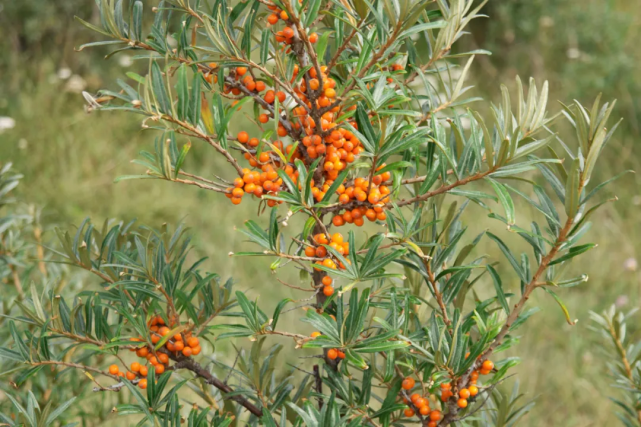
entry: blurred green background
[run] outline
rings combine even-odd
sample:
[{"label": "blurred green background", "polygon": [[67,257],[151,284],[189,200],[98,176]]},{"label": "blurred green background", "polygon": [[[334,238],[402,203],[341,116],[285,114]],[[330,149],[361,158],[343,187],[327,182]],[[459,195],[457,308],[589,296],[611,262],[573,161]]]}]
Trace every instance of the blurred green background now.
[{"label": "blurred green background", "polygon": [[[211,257],[212,269],[224,277],[232,275],[245,290],[266,295],[264,287],[272,287],[270,294],[280,298],[292,295],[291,290],[279,285],[269,270],[267,261],[228,258],[227,253],[243,247],[242,237],[233,228],[242,226],[243,219],[255,216],[256,204],[248,203],[232,210],[226,199],[197,189],[153,181],[129,181],[113,184],[116,176],[142,172],[129,162],[142,149],[152,149],[155,134],[143,132],[137,118],[119,114],[86,114],[81,92],[112,86],[112,80],[130,70],[144,71],[145,64],[135,64],[129,56],[117,56],[105,62],[106,50],[100,49],[78,53],[73,48],[99,37],[73,21],[74,15],[95,19],[94,1],[88,0],[43,1],[39,0],[0,0],[0,164],[11,160],[25,176],[19,198],[44,206],[48,222],[60,224],[79,223],[86,215],[101,223],[106,218],[133,219],[155,226],[184,220],[194,232],[198,252]],[[600,164],[602,178],[624,169],[641,170],[641,81],[637,78],[641,65],[641,3],[627,0],[491,0],[484,10],[491,18],[476,20],[459,48],[483,48],[493,51],[493,56],[477,57],[472,78],[478,94],[496,101],[500,82],[512,87],[516,75],[550,81],[552,99],[590,103],[600,91],[606,100],[619,99],[614,115],[625,118]],[[625,310],[641,305],[641,273],[637,265],[641,247],[641,178],[630,173],[608,188],[609,197],[616,195],[619,200],[598,212],[588,238],[600,246],[579,259],[582,264],[572,268],[590,275],[589,283],[560,293],[574,318],[580,319],[576,326],[569,327],[553,301],[538,293],[530,302],[544,309],[521,330],[522,338],[517,350],[524,362],[516,368],[523,392],[538,402],[522,425],[585,426],[616,425],[612,403],[606,398],[614,394],[599,348],[602,344],[589,328],[588,310],[600,311],[614,303]],[[225,168],[205,146],[195,144],[186,168],[201,174],[210,174]],[[470,215],[481,228],[498,224]],[[532,211],[523,205],[520,214],[524,223]],[[483,250],[498,257],[496,248],[487,243]]]}]

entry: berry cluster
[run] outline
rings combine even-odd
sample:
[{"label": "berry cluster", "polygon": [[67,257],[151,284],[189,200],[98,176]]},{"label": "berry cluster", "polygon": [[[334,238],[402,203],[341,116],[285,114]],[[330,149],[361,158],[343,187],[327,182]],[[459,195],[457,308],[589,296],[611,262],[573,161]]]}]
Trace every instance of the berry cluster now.
[{"label": "berry cluster", "polygon": [[[482,364],[480,370],[471,373],[469,382],[467,386],[458,390],[457,399],[457,406],[462,409],[468,407],[468,399],[476,396],[479,392],[477,382],[479,375],[489,375],[494,368],[494,364],[489,360],[485,360]],[[416,415],[415,407],[422,416],[429,416],[430,421],[427,425],[431,427],[436,426],[438,421],[442,418],[442,413],[437,410],[431,410],[427,397],[422,396],[418,393],[414,393],[410,396],[410,400],[403,398],[404,403],[407,404],[411,401],[413,407],[405,408],[404,415],[409,418]],[[442,402],[446,402],[456,394],[452,390],[452,383],[444,383],[440,385],[441,393],[440,398]],[[402,388],[407,392],[411,391],[415,386],[415,380],[410,377],[406,377],[402,383]]]},{"label": "berry cluster", "polygon": [[[176,334],[167,340],[164,345],[164,349],[171,354],[178,356],[179,353],[186,357],[198,355],[201,351],[200,343],[198,338],[192,336],[191,332],[181,333]],[[154,351],[151,347],[145,345],[141,347],[131,349],[138,357],[146,359],[148,363],[153,366],[157,375],[163,374],[169,365],[169,355],[165,352]],[[143,389],[147,387],[147,381],[148,367],[137,362],[133,362],[130,366],[130,370],[125,373],[121,372],[117,365],[110,365],[109,372],[113,375],[120,375],[132,381],[139,377],[138,386]],[[171,330],[166,326],[163,318],[159,316],[155,316],[148,323],[150,334],[150,340],[152,344],[156,344],[169,334]],[[142,338],[135,338],[131,341],[143,341]]]},{"label": "berry cluster", "polygon": [[[435,427],[442,417],[441,411],[436,409],[432,410],[430,407],[429,400],[427,397],[422,396],[418,393],[413,393],[410,397],[413,407],[409,407],[404,410],[404,416],[410,418],[416,415],[415,407],[421,415],[429,418],[428,427]],[[407,393],[415,387],[415,379],[408,377],[403,380],[402,385],[403,391],[404,389]],[[406,404],[410,402],[404,397],[403,399]]]},{"label": "berry cluster", "polygon": [[[321,245],[326,245],[332,248],[342,255],[349,253],[349,242],[345,241],[343,237],[340,233],[335,233],[329,237],[323,233],[321,233],[313,236],[313,241],[319,246],[307,246],[305,249],[305,255],[309,257],[325,258],[321,261],[315,263],[331,269],[337,269],[335,268],[345,269],[345,265],[341,262],[337,265],[335,261],[330,257],[326,248]],[[323,291],[326,296],[330,296],[333,294],[332,279],[326,276],[323,279],[324,290]],[[318,272],[320,269],[315,267]]]},{"label": "berry cluster", "polygon": [[[234,204],[239,204],[244,194],[250,193],[261,199],[264,194],[277,195],[282,185],[277,170],[284,170],[298,186],[298,173],[293,171],[291,164],[298,158],[309,166],[315,159],[324,156],[319,166],[322,178],[320,182],[312,181],[311,190],[314,198],[318,201],[322,200],[338,175],[349,163],[353,163],[362,151],[361,143],[354,133],[340,126],[346,123],[357,129],[357,124],[351,120],[341,118],[341,112],[354,111],[355,105],[345,109],[336,100],[336,81],[326,74],[328,67],[322,66],[319,74],[315,68],[309,69],[304,79],[293,86],[297,100],[305,104],[293,107],[291,121],[293,128],[288,130],[279,120],[277,131],[279,137],[289,136],[298,141],[285,147],[282,141],[276,141],[270,150],[256,138],[244,131],[237,133],[236,140],[246,147],[244,156],[252,168],[260,168],[261,172],[244,170],[243,183],[237,179],[234,183],[235,187],[227,189],[227,195]],[[337,215],[333,221],[336,226],[351,223],[362,225],[364,221],[360,219],[368,210],[374,212],[366,217],[372,220],[384,220],[383,206],[389,199],[390,189],[384,184],[392,176],[388,171],[373,176],[371,183],[366,178],[356,178],[351,186],[341,185],[336,192],[342,205],[354,200],[366,208],[361,216],[352,209],[346,209],[344,215]],[[247,91],[259,94],[267,88],[264,82],[255,80],[246,67],[237,67],[229,72]],[[289,97],[282,91],[275,91],[270,89],[262,96],[264,108],[275,103],[276,98],[282,105]],[[274,114],[282,114],[271,110],[258,116],[258,122],[266,124]],[[240,88],[225,85],[224,93],[239,95],[243,94]],[[285,42],[293,37],[293,30],[287,26],[282,32]],[[296,80],[300,67],[294,66],[292,82]],[[280,154],[287,154],[287,163],[283,164]],[[310,114],[313,110],[318,112],[316,119]],[[273,199],[269,205],[275,206]]]}]

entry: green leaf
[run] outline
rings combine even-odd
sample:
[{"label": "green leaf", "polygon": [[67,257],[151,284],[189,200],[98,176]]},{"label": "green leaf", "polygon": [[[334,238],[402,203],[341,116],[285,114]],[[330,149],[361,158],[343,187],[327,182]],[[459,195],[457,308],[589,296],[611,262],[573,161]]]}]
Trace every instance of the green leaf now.
[{"label": "green leaf", "polygon": [[576,158],[573,162],[567,179],[565,190],[565,211],[569,218],[574,218],[578,210],[580,193],[579,192],[579,186],[581,177],[580,164],[580,159]]},{"label": "green leaf", "polygon": [[558,295],[546,287],[542,288],[553,297],[562,310],[564,314],[566,320],[568,324],[572,326],[576,324],[576,322],[571,319],[569,312],[567,308],[563,302]]},{"label": "green leaf", "polygon": [[497,236],[490,232],[485,233],[493,240],[497,243],[500,249],[508,260],[511,265],[516,272],[519,277],[523,282],[528,283],[528,281],[524,271],[522,270],[520,265],[510,250],[501,239]]},{"label": "green leaf", "polygon": [[549,266],[555,265],[566,261],[591,249],[597,246],[596,244],[590,243],[571,248],[568,253],[556,259],[549,263]]},{"label": "green leaf", "polygon": [[192,83],[192,87],[190,99],[189,104],[190,104],[189,113],[189,120],[193,126],[198,126],[201,118],[201,78],[200,73],[195,73]]},{"label": "green leaf", "polygon": [[271,324],[272,330],[275,330],[281,312],[285,305],[290,302],[291,302],[295,301],[289,298],[287,298],[280,301],[275,310],[273,315]]},{"label": "green leaf", "polygon": [[46,425],[50,425],[72,405],[76,398],[77,397],[73,397],[60,405],[47,417],[46,421]]},{"label": "green leaf", "polygon": [[167,114],[171,114],[171,107],[168,94],[165,86],[163,76],[159,66],[157,62],[153,60],[152,65],[151,73],[152,79],[152,88],[154,92],[159,110],[163,113]]},{"label": "green leaf", "polygon": [[490,178],[486,178],[490,183],[493,187],[499,199],[505,210],[508,226],[515,224],[515,208],[514,203],[508,191],[505,186],[498,182]]},{"label": "green leaf", "polygon": [[498,300],[508,316],[510,312],[509,307],[503,288],[502,282],[500,276],[497,272],[489,263],[486,267],[492,277],[495,289],[496,289]]},{"label": "green leaf", "polygon": [[178,100],[177,113],[179,120],[185,120],[188,114],[189,110],[189,100],[190,102],[186,70],[187,66],[183,63],[178,69],[177,76],[178,80],[177,85],[177,90]]}]

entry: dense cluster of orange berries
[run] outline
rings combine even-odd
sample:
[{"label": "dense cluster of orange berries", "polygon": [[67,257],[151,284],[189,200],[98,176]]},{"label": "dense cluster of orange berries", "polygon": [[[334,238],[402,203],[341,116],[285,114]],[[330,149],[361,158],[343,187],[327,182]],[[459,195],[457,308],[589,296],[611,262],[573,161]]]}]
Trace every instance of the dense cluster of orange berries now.
[{"label": "dense cluster of orange berries", "polygon": [[[372,222],[378,220],[385,221],[387,216],[384,210],[384,204],[389,201],[391,190],[387,186],[383,184],[391,178],[391,172],[387,171],[383,173],[374,175],[371,183],[366,179],[359,177],[354,180],[352,184],[346,187],[342,185],[338,188],[337,192],[339,195],[339,203],[345,205],[354,200],[361,202],[369,202],[372,207],[360,206],[350,209],[345,209],[343,213],[339,213],[333,217],[332,222],[335,226],[341,226],[345,224],[354,224],[358,226],[363,226],[365,217]],[[376,169],[380,170],[386,165],[382,165]]]},{"label": "dense cluster of orange berries", "polygon": [[[476,370],[471,373],[469,383],[466,388],[461,388],[458,392],[457,406],[462,409],[468,407],[468,399],[476,396],[479,392],[477,382],[479,375],[487,375],[493,370],[494,364],[489,360],[485,360],[481,365],[481,369],[477,371]],[[436,426],[438,421],[442,418],[441,412],[437,410],[431,410],[428,399],[422,396],[418,393],[413,393],[410,397],[411,402],[421,415],[430,417],[430,422],[427,426]],[[441,393],[441,401],[445,402],[454,396],[451,383],[444,383],[440,385]],[[415,387],[415,380],[410,377],[403,378],[402,387],[407,393]],[[407,407],[404,412],[405,417],[413,417],[416,413],[412,407]],[[404,403],[409,404],[407,399],[403,397]]]},{"label": "dense cluster of orange berries", "polygon": [[[409,397],[413,405],[419,412],[423,416],[428,417],[429,420],[428,427],[435,427],[442,417],[441,411],[436,409],[432,410],[430,407],[429,400],[418,393],[414,393]],[[402,381],[402,387],[407,393],[415,387],[415,379],[408,377]],[[416,415],[416,411],[411,407],[409,407],[404,410],[404,416],[410,418]],[[403,397],[404,403],[409,404],[409,401]]]},{"label": "dense cluster of orange berries", "polygon": [[[343,236],[339,233],[335,233],[329,237],[323,233],[321,233],[313,236],[313,241],[319,246],[307,246],[305,249],[305,255],[309,257],[325,258],[321,261],[315,263],[331,269],[345,269],[345,265],[339,261],[338,266],[336,263],[329,255],[327,249],[323,245],[329,246],[342,255],[349,253],[349,242],[344,240]],[[325,276],[322,280],[323,286],[324,284],[323,293],[327,296],[331,296],[334,291],[332,286],[333,282],[329,276]],[[315,267],[318,272],[320,269]]]},{"label": "dense cluster of orange berries", "polygon": [[[167,353],[163,352],[154,352],[147,346],[130,349],[139,357],[147,359],[147,364],[142,365],[138,362],[134,362],[130,365],[130,369],[126,373],[121,371],[117,365],[110,365],[109,370],[110,374],[125,377],[131,381],[137,378],[141,378],[138,383],[139,388],[145,389],[147,385],[148,364],[154,366],[155,373],[158,375],[163,374],[169,365],[169,357]],[[175,355],[181,354],[186,357],[199,354],[201,350],[199,339],[192,336],[191,331],[184,334],[179,333],[169,338],[163,347],[169,352]],[[159,316],[155,316],[149,321],[150,333],[150,339],[152,344],[156,344],[162,339],[170,333],[170,328],[165,325],[165,321]],[[131,341],[143,341],[142,338],[135,338]]]},{"label": "dense cluster of orange berries", "polygon": [[[482,364],[480,370],[476,371],[476,370],[471,373],[469,382],[466,388],[459,389],[457,404],[461,408],[467,407],[468,403],[467,398],[476,396],[478,394],[479,390],[476,384],[478,379],[479,375],[488,375],[494,367],[493,361],[485,360]],[[451,389],[451,384],[445,383],[441,385],[441,400],[444,402],[450,399],[454,394]]]},{"label": "dense cluster of orange berries", "polygon": [[[344,352],[340,349],[336,348],[332,348],[327,351],[327,358],[331,360],[341,359],[341,360],[345,358],[346,356]],[[311,338],[316,338],[322,335],[320,332],[316,331],[311,334]]]}]

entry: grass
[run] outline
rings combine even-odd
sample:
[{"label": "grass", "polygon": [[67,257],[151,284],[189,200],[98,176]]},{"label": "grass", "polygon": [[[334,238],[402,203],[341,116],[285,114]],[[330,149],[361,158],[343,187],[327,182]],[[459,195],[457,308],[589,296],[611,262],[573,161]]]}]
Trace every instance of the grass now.
[{"label": "grass", "polygon": [[[148,180],[113,182],[116,176],[144,172],[129,162],[142,149],[151,149],[155,135],[142,130],[135,118],[113,113],[87,114],[82,110],[82,99],[78,94],[64,92],[64,81],[48,82],[46,75],[34,81],[12,76],[23,88],[19,97],[0,102],[0,113],[16,119],[16,128],[0,133],[0,161],[13,161],[17,170],[25,175],[20,197],[45,208],[49,222],[62,225],[80,223],[87,215],[100,224],[105,218],[132,219],[157,227],[166,222],[174,224],[183,221],[192,228],[197,254],[210,256],[211,269],[223,277],[234,276],[240,287],[254,297],[260,296],[266,305],[284,297],[301,298],[301,294],[279,284],[269,268],[269,260],[228,257],[228,252],[247,248],[237,228],[242,227],[244,219],[255,218],[256,203],[244,203],[234,209],[223,196],[175,184]],[[521,425],[590,426],[614,425],[613,404],[606,398],[617,393],[611,387],[600,348],[604,345],[589,328],[588,312],[602,310],[617,301],[626,309],[641,305],[641,273],[624,269],[624,260],[637,257],[641,248],[641,224],[637,215],[639,178],[629,174],[610,187],[602,197],[618,195],[619,201],[605,207],[593,217],[594,226],[584,240],[600,243],[571,267],[574,271],[589,274],[590,281],[576,288],[559,291],[573,318],[580,320],[575,326],[569,326],[554,300],[541,291],[536,293],[529,303],[543,309],[520,330],[521,342],[513,352],[523,357],[523,362],[515,370],[528,399],[536,398],[537,404]],[[601,163],[605,176],[623,167],[640,170],[639,151],[633,122],[614,139]],[[186,168],[205,176],[226,168],[207,147],[194,142],[193,153]],[[485,217],[485,211],[472,206],[466,216],[472,227],[467,238],[488,227],[499,228],[497,223]],[[495,246],[487,238],[477,251],[503,261]],[[528,224],[532,209],[518,201],[519,224]],[[287,269],[277,277],[294,284],[298,279],[294,269]],[[556,83],[551,99],[567,99],[563,85]],[[500,235],[516,243],[513,235],[504,230]],[[505,262],[501,262],[501,272],[511,277]],[[95,89],[92,76],[87,75],[91,90]],[[505,280],[513,289],[517,287],[515,280]],[[288,315],[292,321],[302,313],[294,312]],[[632,329],[629,333],[638,335],[640,331]],[[480,292],[491,292],[489,285]],[[485,86],[481,90],[497,92]],[[625,110],[620,115],[635,114]]]}]

